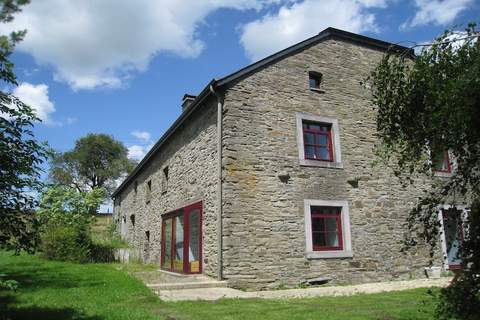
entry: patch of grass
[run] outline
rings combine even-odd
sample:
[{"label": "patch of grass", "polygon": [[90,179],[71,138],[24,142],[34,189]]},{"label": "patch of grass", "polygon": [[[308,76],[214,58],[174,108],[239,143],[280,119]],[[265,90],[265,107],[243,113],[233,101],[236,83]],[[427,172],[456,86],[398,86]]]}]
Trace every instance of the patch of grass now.
[{"label": "patch of grass", "polygon": [[81,264],[47,261],[35,256],[22,255],[14,257],[11,253],[0,251],[0,270],[10,279],[18,281],[19,285],[17,292],[0,289],[0,319],[24,320],[28,319],[57,320],[75,319],[86,320],[107,320],[166,319],[170,320],[205,319],[315,319],[330,320],[349,319],[358,320],[363,319],[388,320],[409,319],[413,320],[432,319],[435,299],[427,293],[428,289],[421,289],[381,294],[340,297],[278,300],[242,299],[227,299],[211,302],[183,302],[167,303],[162,301],[138,280],[128,274],[132,272],[150,270],[156,266],[121,265],[117,264]]},{"label": "patch of grass", "polygon": [[122,239],[118,233],[114,230],[115,228],[113,224],[111,216],[97,216],[91,230],[91,235],[93,243],[96,245],[112,248],[128,248],[129,246],[127,242]]}]

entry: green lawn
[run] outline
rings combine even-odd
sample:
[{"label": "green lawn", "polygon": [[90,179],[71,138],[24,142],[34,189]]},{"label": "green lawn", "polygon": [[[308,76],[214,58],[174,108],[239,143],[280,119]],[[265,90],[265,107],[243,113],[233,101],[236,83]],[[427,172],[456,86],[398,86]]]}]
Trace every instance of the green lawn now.
[{"label": "green lawn", "polygon": [[16,293],[0,290],[0,320],[9,319],[29,319],[50,320],[81,319],[85,320],[160,319],[292,319],[320,319],[324,320],[343,319],[375,319],[382,320],[405,319],[430,319],[434,305],[433,298],[427,293],[427,289],[421,289],[384,294],[360,295],[349,297],[278,300],[222,300],[214,302],[186,302],[170,303],[162,302],[139,281],[129,275],[124,269],[133,268],[115,264],[88,264],[84,265],[46,261],[34,256],[23,255],[14,256],[10,253],[0,251],[0,273],[6,274],[20,283],[19,289]]}]

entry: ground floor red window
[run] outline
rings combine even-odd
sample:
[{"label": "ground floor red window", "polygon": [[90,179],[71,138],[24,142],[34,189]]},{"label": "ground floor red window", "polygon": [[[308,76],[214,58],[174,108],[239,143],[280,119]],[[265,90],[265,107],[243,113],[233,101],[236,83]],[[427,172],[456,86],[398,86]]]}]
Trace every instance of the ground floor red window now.
[{"label": "ground floor red window", "polygon": [[175,211],[162,216],[162,241],[161,264],[162,269],[175,272],[186,273],[202,273],[202,203],[200,202]]},{"label": "ground floor red window", "polygon": [[342,229],[341,213],[342,207],[311,206],[311,213],[312,237],[313,251],[343,250]]}]

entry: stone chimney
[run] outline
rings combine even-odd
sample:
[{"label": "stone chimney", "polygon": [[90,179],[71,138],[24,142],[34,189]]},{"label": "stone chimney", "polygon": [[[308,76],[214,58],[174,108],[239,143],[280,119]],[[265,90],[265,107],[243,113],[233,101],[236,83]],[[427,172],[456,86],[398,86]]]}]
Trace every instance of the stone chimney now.
[{"label": "stone chimney", "polygon": [[191,103],[195,100],[196,96],[188,94],[185,94],[182,99],[182,111],[184,111],[189,107]]}]

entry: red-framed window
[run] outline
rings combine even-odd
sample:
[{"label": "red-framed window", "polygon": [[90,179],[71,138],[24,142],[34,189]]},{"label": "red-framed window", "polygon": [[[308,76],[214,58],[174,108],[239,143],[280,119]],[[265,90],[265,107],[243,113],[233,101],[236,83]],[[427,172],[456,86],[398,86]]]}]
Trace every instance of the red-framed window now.
[{"label": "red-framed window", "polygon": [[434,154],[433,161],[433,166],[435,171],[438,172],[452,173],[451,163],[448,151],[444,151],[442,152],[437,152]]},{"label": "red-framed window", "polygon": [[302,122],[303,128],[304,145],[305,159],[313,160],[328,161],[332,162],[333,160],[332,128],[331,124],[320,123],[305,121]]},{"label": "red-framed window", "polygon": [[341,207],[335,207],[313,206],[311,209],[312,241],[314,251],[343,250],[342,224],[341,217]]}]

